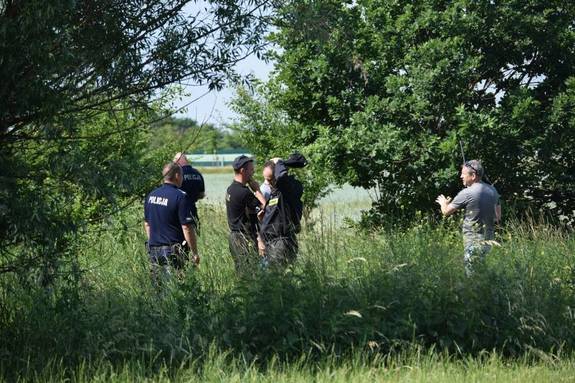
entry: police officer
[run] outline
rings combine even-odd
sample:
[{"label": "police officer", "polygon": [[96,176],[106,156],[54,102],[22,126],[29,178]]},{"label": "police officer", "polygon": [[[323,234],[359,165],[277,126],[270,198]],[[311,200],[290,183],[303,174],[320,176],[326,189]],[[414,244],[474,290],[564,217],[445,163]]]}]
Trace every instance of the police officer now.
[{"label": "police officer", "polygon": [[184,191],[192,203],[192,215],[194,218],[194,227],[197,235],[199,232],[199,219],[196,204],[197,200],[205,198],[205,183],[202,174],[196,169],[192,167],[184,153],[177,152],[173,160],[182,167],[183,175],[183,180],[180,188]]},{"label": "police officer", "polygon": [[273,168],[273,176],[271,184],[271,195],[267,202],[260,231],[260,235],[265,245],[265,251],[264,264],[271,267],[284,267],[296,260],[298,249],[298,243],[296,235],[300,230],[300,223],[303,212],[303,204],[301,200],[303,193],[303,184],[292,175],[288,175],[288,167],[304,167],[307,163],[305,159],[301,154],[294,154],[286,161],[276,158],[272,160],[275,164]]},{"label": "police officer", "polygon": [[244,155],[236,157],[233,163],[234,175],[234,179],[232,183],[228,188],[226,194],[226,204],[227,218],[230,231],[229,238],[229,248],[235,265],[236,271],[243,273],[250,267],[254,267],[257,259],[257,229],[253,212],[263,209],[265,204],[265,200],[259,189],[259,184],[253,179],[254,169],[253,159]]},{"label": "police officer", "polygon": [[186,198],[186,193],[179,189],[183,181],[182,169],[178,164],[171,162],[163,166],[163,178],[164,182],[162,186],[152,191],[146,198],[144,206],[145,229],[148,240],[148,250],[152,266],[153,275],[156,279],[159,267],[166,273],[170,273],[170,266],[178,270],[182,270],[188,257],[188,251],[191,251],[191,260],[196,264],[200,263],[197,250],[196,237],[193,227],[194,217],[193,219],[190,199]]}]

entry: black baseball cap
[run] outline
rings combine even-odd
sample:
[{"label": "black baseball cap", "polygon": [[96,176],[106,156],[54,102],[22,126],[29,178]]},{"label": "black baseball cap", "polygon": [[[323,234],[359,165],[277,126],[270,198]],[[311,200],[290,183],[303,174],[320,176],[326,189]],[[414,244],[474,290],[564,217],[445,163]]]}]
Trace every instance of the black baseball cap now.
[{"label": "black baseball cap", "polygon": [[245,155],[241,155],[237,157],[234,160],[232,165],[234,170],[239,170],[249,163],[254,161],[253,158],[249,157]]}]

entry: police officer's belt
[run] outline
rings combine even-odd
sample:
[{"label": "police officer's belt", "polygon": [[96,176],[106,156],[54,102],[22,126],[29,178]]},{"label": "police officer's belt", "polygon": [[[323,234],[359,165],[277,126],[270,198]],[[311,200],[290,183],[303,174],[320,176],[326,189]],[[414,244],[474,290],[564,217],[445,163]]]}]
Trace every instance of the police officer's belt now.
[{"label": "police officer's belt", "polygon": [[185,247],[178,243],[173,243],[175,244],[168,245],[150,246],[150,249],[168,250],[172,250],[173,251],[178,249],[182,249]]}]

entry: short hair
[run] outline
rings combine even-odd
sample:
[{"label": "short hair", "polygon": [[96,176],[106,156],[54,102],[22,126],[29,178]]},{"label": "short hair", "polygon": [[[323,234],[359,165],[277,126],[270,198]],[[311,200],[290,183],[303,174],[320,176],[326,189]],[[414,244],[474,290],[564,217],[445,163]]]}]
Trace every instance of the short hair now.
[{"label": "short hair", "polygon": [[177,152],[179,153],[176,153],[172,161],[181,165],[184,165],[188,163],[188,159],[186,155],[182,152]]},{"label": "short hair", "polygon": [[263,167],[265,168],[268,167],[272,168],[273,171],[275,168],[275,163],[271,160],[269,160],[265,162]]},{"label": "short hair", "polygon": [[467,168],[469,172],[470,171],[476,174],[480,180],[483,177],[484,173],[484,169],[480,161],[478,160],[470,160],[465,162],[463,166]]},{"label": "short hair", "polygon": [[175,181],[176,177],[176,175],[182,175],[182,168],[177,163],[173,162],[169,162],[164,165],[162,174],[165,181]]},{"label": "short hair", "polygon": [[[267,169],[268,167],[271,172],[271,180],[275,180],[275,166],[276,164],[271,160],[269,160],[264,163],[263,170],[265,171],[266,167]],[[265,174],[264,177],[265,179]]]}]

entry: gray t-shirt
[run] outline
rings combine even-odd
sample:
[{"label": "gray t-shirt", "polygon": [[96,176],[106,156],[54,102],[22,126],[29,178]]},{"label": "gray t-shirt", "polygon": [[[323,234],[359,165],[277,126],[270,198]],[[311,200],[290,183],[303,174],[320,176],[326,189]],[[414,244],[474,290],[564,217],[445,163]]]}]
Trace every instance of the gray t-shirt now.
[{"label": "gray t-shirt", "polygon": [[460,191],[450,204],[458,209],[465,208],[465,214],[462,227],[465,245],[477,241],[490,240],[494,238],[495,209],[499,202],[499,195],[494,187],[482,182],[478,182]]}]

